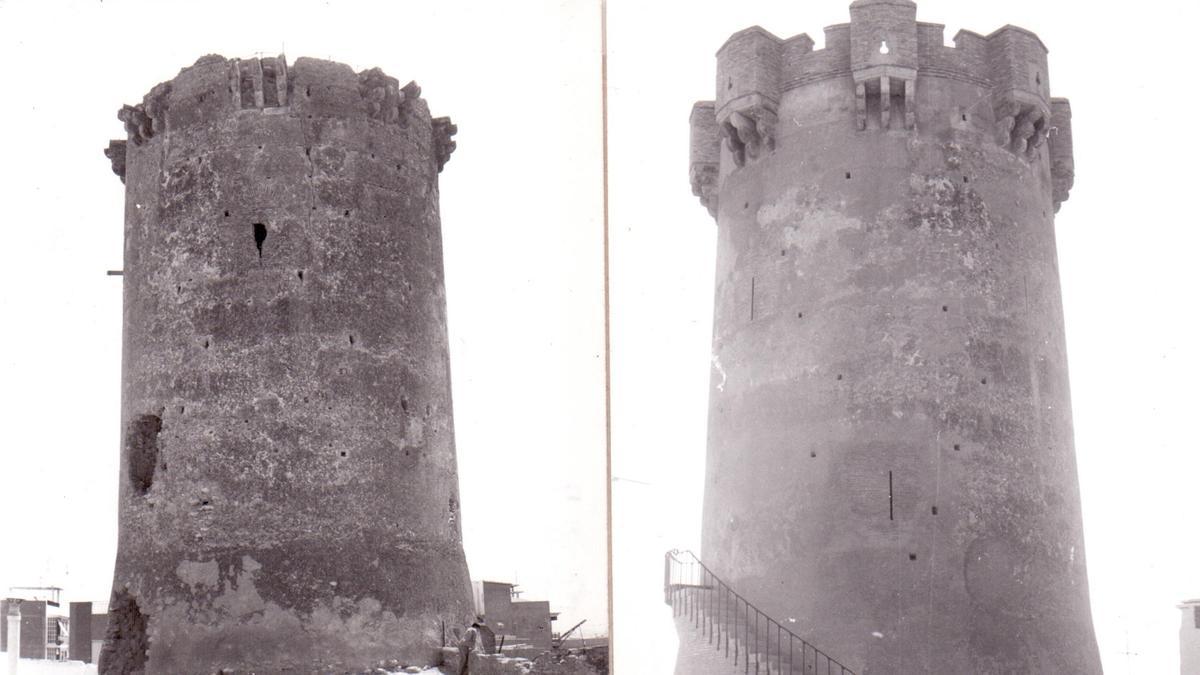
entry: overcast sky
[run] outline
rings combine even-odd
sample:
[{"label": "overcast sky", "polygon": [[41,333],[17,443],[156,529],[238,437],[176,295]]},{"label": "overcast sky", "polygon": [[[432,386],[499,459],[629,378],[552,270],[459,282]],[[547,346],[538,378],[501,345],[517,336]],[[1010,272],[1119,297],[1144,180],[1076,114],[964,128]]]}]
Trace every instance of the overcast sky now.
[{"label": "overcast sky", "polygon": [[[1200,447],[1193,423],[1200,407],[1200,314],[1196,297],[1200,223],[1194,206],[1198,142],[1192,119],[1200,94],[1186,82],[1186,68],[1196,61],[1194,35],[1200,14],[1195,2],[1077,3],[1013,0],[1002,2],[918,0],[918,20],[944,23],[948,40],[962,27],[985,34],[1010,23],[1034,30],[1048,46],[1052,94],[1072,100],[1076,183],[1056,222],[1093,615],[1106,673],[1178,674],[1179,601],[1200,597],[1199,487]],[[614,485],[614,594],[617,673],[670,673],[675,646],[669,611],[662,601],[662,554],[671,547],[698,549],[706,423],[716,231],[713,220],[691,194],[688,181],[688,117],[693,101],[714,98],[715,52],[732,32],[757,24],[783,38],[806,32],[822,47],[824,26],[849,21],[849,0],[676,0],[652,2],[613,0],[608,4],[613,272],[613,471],[620,479]]]},{"label": "overcast sky", "polygon": [[604,489],[601,118],[599,5],[595,2],[239,2],[66,1],[0,0],[0,74],[5,87],[0,120],[5,136],[0,188],[4,206],[0,237],[0,383],[0,444],[0,594],[13,585],[61,585],[70,600],[108,599],[115,552],[119,441],[121,279],[104,273],[122,267],[123,188],[101,151],[111,138],[125,138],[115,112],[205,54],[312,56],[346,62],[357,71],[377,66],[403,83],[415,78],[434,115],[449,115],[459,127],[458,148],[440,177],[455,416],[465,547],[472,578],[520,582],[526,599],[549,599],[565,628],[585,618],[587,635],[607,632]]},{"label": "overcast sky", "polygon": [[[119,410],[120,280],[103,274],[121,266],[123,193],[100,149],[123,132],[114,112],[205,53],[326,57],[420,82],[434,115],[450,115],[459,126],[458,149],[440,178],[465,546],[474,578],[511,579],[563,611],[562,628],[586,617],[595,630],[604,623],[603,394],[602,372],[599,14],[594,0],[498,2],[177,2],[0,0],[0,71],[6,88],[0,123],[7,132],[0,181],[4,217],[0,227],[0,396],[0,508],[4,522],[0,585],[63,585],[72,600],[107,597],[115,543]],[[1009,22],[1036,31],[1049,48],[1052,91],[1073,101],[1077,182],[1056,222],[1093,611],[1106,673],[1178,673],[1178,601],[1200,596],[1200,538],[1195,536],[1200,450],[1191,423],[1198,401],[1200,324],[1194,300],[1200,232],[1192,202],[1198,141],[1190,117],[1200,96],[1187,78],[1200,11],[1193,3],[1156,0],[1070,12],[1066,3],[923,0],[917,17],[986,34]],[[756,23],[782,37],[806,31],[821,47],[823,26],[848,21],[848,0],[612,0],[609,4],[615,579],[617,673],[671,673],[675,636],[661,593],[663,551],[697,547],[707,408],[715,228],[687,186],[687,118],[693,100],[713,98],[714,52],[731,33]]]}]

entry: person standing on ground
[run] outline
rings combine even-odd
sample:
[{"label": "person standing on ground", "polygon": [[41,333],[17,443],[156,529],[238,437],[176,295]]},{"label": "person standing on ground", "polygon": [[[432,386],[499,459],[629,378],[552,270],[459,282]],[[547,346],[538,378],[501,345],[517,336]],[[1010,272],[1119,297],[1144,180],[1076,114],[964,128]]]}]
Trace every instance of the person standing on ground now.
[{"label": "person standing on ground", "polygon": [[495,634],[492,629],[488,626],[483,616],[478,616],[474,625],[478,631],[479,641],[479,647],[478,651],[484,654],[496,654],[496,643]]},{"label": "person standing on ground", "polygon": [[463,636],[458,645],[460,656],[460,664],[459,675],[469,675],[469,664],[470,656],[479,641],[480,634],[478,622],[474,622],[468,629]]}]

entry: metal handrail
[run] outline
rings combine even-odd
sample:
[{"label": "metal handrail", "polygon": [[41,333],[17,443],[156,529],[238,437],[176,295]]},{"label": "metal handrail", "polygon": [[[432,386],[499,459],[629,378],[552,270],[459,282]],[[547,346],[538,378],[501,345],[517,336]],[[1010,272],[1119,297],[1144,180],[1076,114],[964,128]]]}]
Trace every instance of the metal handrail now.
[{"label": "metal handrail", "polygon": [[[731,638],[733,665],[744,664],[744,672],[759,675],[854,675],[853,671],[783,626],[752,604],[707,568],[693,552],[673,550],[665,554],[664,601],[673,608],[675,617],[686,616],[719,652],[730,658]],[[797,647],[801,651],[799,663],[795,657]]]}]

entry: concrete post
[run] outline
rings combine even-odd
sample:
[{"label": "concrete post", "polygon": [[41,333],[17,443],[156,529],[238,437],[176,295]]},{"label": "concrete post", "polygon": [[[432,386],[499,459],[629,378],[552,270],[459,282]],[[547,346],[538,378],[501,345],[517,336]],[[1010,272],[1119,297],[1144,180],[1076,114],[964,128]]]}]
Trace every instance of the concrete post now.
[{"label": "concrete post", "polygon": [[7,631],[7,675],[17,675],[21,641],[21,625],[20,600],[8,602]]}]

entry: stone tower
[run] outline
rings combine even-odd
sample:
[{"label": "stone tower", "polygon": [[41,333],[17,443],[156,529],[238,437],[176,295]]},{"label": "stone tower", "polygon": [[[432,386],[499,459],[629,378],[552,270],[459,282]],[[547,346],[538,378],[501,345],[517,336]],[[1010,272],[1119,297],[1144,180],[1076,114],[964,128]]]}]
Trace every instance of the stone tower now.
[{"label": "stone tower", "polygon": [[1100,664],[1090,616],[1053,218],[1074,180],[1069,103],[1050,96],[1046,46],[1032,32],[1008,25],[986,36],[963,30],[945,47],[942,25],[916,21],[916,4],[907,0],[857,0],[850,5],[851,22],[827,27],[822,50],[805,34],[783,40],[756,26],[734,34],[717,53],[716,101],[696,103],[691,116],[691,181],[694,192],[717,220],[718,248],[702,558],[715,573],[771,616],[861,674],[1099,673]]},{"label": "stone tower", "polygon": [[162,673],[358,671],[389,658],[420,665],[434,660],[445,624],[456,625],[471,615],[470,585],[461,542],[438,197],[438,174],[454,146],[449,119],[432,118],[415,82],[403,87],[377,69],[356,74],[345,64],[302,58],[289,66],[283,57],[239,60],[207,55],[119,113],[129,135],[106,152],[126,186],[120,524],[109,633],[100,661],[100,673]]}]

